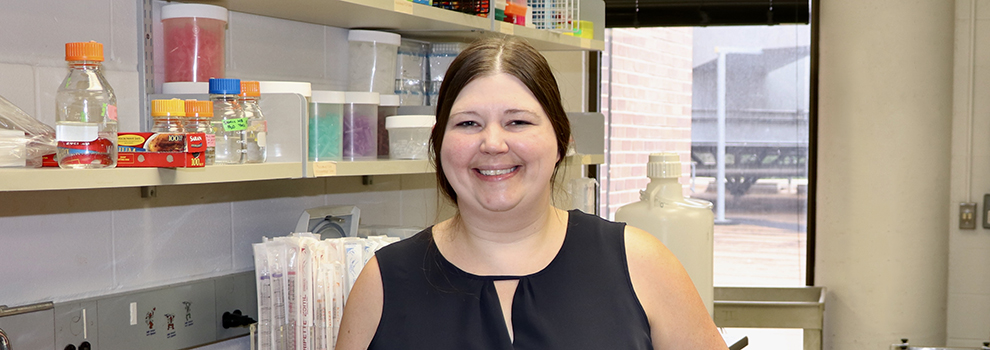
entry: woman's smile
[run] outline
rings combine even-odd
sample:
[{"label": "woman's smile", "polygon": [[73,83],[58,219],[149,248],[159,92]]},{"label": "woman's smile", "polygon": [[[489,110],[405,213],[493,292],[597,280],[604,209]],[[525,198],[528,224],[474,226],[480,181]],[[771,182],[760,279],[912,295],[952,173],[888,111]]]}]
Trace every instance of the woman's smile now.
[{"label": "woman's smile", "polygon": [[511,167],[498,169],[475,169],[478,173],[485,177],[500,177],[497,179],[489,179],[492,180],[497,180],[501,179],[501,176],[513,173],[520,168],[516,166]]}]

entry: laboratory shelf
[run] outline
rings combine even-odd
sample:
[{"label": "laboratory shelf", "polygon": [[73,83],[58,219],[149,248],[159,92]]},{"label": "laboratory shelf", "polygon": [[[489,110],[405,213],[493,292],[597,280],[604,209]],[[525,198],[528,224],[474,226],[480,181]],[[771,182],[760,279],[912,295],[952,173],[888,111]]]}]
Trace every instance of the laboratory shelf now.
[{"label": "laboratory shelf", "polygon": [[[0,168],[0,192],[63,190],[199,184],[322,177],[340,176],[390,175],[433,173],[435,170],[428,160],[401,160],[379,159],[364,161],[326,161],[301,163],[289,162],[231,165],[216,165],[199,168],[130,168],[96,169],[28,168]],[[578,155],[569,156],[567,161],[573,164],[603,164],[604,155]]]},{"label": "laboratory shelf", "polygon": [[576,37],[550,31],[524,27],[491,19],[414,3],[404,0],[281,0],[275,5],[269,0],[182,0],[191,3],[204,3],[222,6],[233,11],[343,28],[366,28],[393,31],[409,38],[431,41],[456,41],[467,42],[489,33],[499,33],[516,36],[524,39],[539,50],[555,51],[578,50],[604,50],[604,41]]},{"label": "laboratory shelf", "polygon": [[8,168],[0,169],[0,191],[72,190],[77,189],[110,188],[214,183],[299,178],[303,176],[300,163],[261,163],[263,164],[219,165],[197,168],[134,168],[88,169],[34,168]]},{"label": "laboratory shelf", "polygon": [[379,160],[361,161],[342,161],[336,162],[330,161],[308,162],[307,167],[307,177],[348,176],[379,175],[390,175],[411,174],[430,173],[435,172],[433,165],[427,160],[403,160],[377,159]]}]

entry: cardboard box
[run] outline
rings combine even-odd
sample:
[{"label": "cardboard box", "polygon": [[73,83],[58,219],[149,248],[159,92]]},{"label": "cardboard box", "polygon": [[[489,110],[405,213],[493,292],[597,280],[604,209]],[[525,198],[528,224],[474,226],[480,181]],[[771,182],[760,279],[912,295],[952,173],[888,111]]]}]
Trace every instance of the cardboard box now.
[{"label": "cardboard box", "polygon": [[123,132],[118,134],[118,158],[117,167],[203,167],[205,163],[206,142],[204,133],[161,133],[139,132]]},{"label": "cardboard box", "polygon": [[[118,134],[118,158],[117,167],[203,167],[205,163],[205,155],[206,145],[204,133],[163,133],[141,132],[123,132]],[[59,167],[53,154],[43,156],[43,167]]]}]

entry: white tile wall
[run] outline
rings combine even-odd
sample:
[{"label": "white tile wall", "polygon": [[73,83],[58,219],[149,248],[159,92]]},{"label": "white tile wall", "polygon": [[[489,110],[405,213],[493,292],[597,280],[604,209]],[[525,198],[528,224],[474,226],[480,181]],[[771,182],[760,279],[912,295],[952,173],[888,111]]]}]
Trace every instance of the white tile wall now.
[{"label": "white tile wall", "polygon": [[[46,124],[55,126],[55,97],[58,87],[65,78],[68,71],[64,64],[57,67],[35,66],[34,71],[36,110],[35,118]],[[116,90],[124,89],[128,88],[121,84],[117,84],[117,80],[108,80],[109,84]],[[123,110],[118,113],[123,115]],[[118,104],[120,100],[118,97]]]},{"label": "white tile wall", "polygon": [[400,191],[400,176],[372,176],[372,185],[363,185],[361,177],[331,178],[327,180],[327,189],[331,193],[327,195],[327,205],[357,205],[361,210],[361,223],[376,225],[400,225],[402,207]]},{"label": "white tile wall", "polygon": [[33,68],[31,66],[22,64],[6,64],[0,63],[0,96],[2,96],[29,115],[35,116],[35,89]]},{"label": "white tile wall", "polygon": [[[114,50],[107,47],[111,41],[111,33],[112,19],[110,14],[111,0],[72,1],[46,0],[9,0],[3,2],[3,11],[0,11],[0,20],[4,33],[0,38],[0,47],[5,48],[0,55],[0,60],[7,62],[28,63],[52,66],[64,66],[64,43],[69,42],[94,40],[104,44],[105,52]],[[135,21],[120,24],[133,28]],[[123,45],[135,46],[132,41]]]},{"label": "white tile wall", "polygon": [[[307,80],[324,78],[324,65],[323,58],[325,41],[324,26],[312,24],[293,22],[268,17],[232,12],[228,23],[228,76],[250,79],[269,80],[276,78],[283,80]],[[278,43],[278,49],[273,51],[273,43]]]},{"label": "white tile wall", "polygon": [[5,282],[0,290],[0,304],[13,306],[52,300],[63,300],[72,296],[90,293],[105,293],[113,287],[111,244],[111,211],[18,216],[5,216],[0,219],[0,274]]},{"label": "white tile wall", "polygon": [[347,86],[349,59],[349,53],[345,45],[347,42],[348,30],[334,27],[324,27],[326,40],[324,45],[325,57],[323,61],[325,65],[325,82],[314,82],[314,89],[318,89],[336,91],[342,91],[346,90]]},{"label": "white tile wall", "polygon": [[127,289],[165,282],[174,282],[186,280],[193,276],[215,275],[232,271],[231,224],[232,220],[230,204],[225,203],[213,203],[149,208],[125,209],[114,213],[114,244],[117,284]]}]

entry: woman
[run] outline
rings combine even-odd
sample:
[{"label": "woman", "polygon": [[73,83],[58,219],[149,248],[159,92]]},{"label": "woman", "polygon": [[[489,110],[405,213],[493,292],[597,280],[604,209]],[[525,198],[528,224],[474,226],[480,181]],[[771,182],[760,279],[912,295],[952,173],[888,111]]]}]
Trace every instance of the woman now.
[{"label": "woman", "polygon": [[383,248],[366,266],[349,294],[336,349],[432,349],[443,350],[486,349],[726,349],[725,345],[683,267],[659,241],[642,230],[575,211],[566,212],[551,206],[553,179],[565,153],[570,131],[555,80],[545,59],[529,45],[512,38],[489,38],[475,42],[453,61],[439,91],[436,126],[430,138],[440,191],[457,207],[457,214],[409,239]]}]

